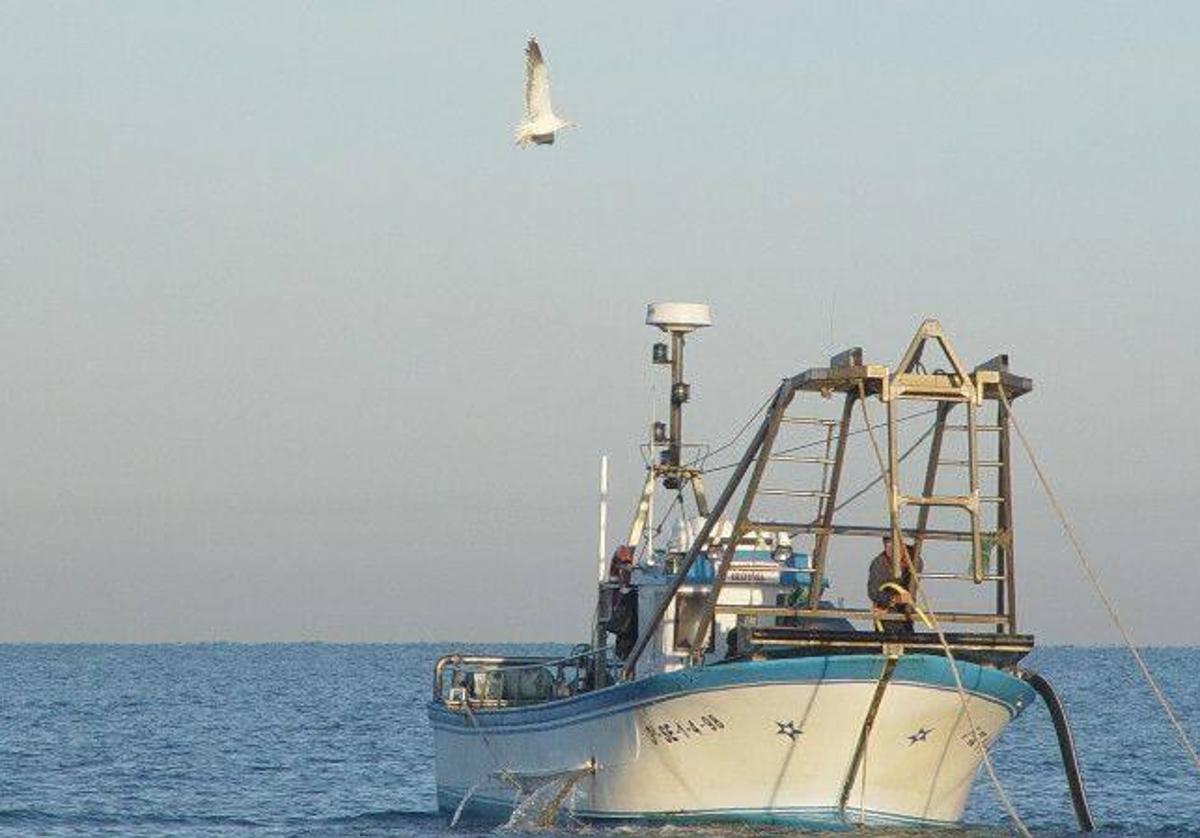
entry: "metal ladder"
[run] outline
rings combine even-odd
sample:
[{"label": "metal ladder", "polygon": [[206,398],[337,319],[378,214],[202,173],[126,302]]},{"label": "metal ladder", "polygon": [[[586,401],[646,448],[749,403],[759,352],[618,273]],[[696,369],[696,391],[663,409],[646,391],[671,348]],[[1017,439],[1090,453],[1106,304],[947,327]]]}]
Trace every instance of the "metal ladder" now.
[{"label": "metal ladder", "polygon": [[[903,509],[908,506],[919,507],[914,539],[914,560],[920,554],[931,510],[935,508],[961,509],[968,514],[971,551],[971,580],[979,585],[987,579],[981,522],[981,504],[1002,502],[1003,495],[983,496],[980,487],[979,434],[982,428],[978,420],[978,411],[983,402],[982,395],[973,375],[962,365],[937,321],[924,321],[892,376],[882,399],[886,407],[889,461],[888,500],[894,539],[903,544],[900,519]],[[936,402],[936,420],[921,494],[905,494],[900,488],[897,435],[898,403],[907,397]],[[967,469],[967,494],[937,494],[935,485],[939,467],[950,462]],[[938,344],[952,369],[949,375],[929,376],[921,365],[922,354],[930,340]],[[965,431],[967,452],[966,460],[943,461],[941,454],[946,429]],[[966,424],[947,425],[948,414],[959,405],[965,406]],[[960,574],[921,574],[922,578],[961,578]],[[894,555],[896,576],[901,575],[899,550]]]},{"label": "metal ladder", "polygon": [[[819,488],[790,488],[782,486],[760,486],[756,494],[763,497],[785,497],[802,501],[816,499],[817,506],[812,522],[820,521],[831,498],[830,479],[835,460],[833,456],[835,433],[840,424],[837,420],[812,416],[789,416],[785,414],[779,418],[779,424],[819,428],[824,434],[823,438],[797,446],[794,450],[801,450],[823,444],[822,454],[816,455],[796,454],[789,451],[778,453],[771,452],[767,456],[768,463],[781,463],[821,467]],[[755,517],[751,515],[751,527]]]}]

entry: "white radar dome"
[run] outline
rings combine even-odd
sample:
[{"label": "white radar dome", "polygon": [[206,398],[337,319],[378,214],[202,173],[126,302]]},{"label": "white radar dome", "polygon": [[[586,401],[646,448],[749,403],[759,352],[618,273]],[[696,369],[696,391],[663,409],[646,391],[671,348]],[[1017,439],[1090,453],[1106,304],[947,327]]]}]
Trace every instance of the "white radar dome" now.
[{"label": "white radar dome", "polygon": [[695,329],[711,326],[712,322],[711,308],[708,304],[676,302],[654,302],[649,304],[647,309],[646,324],[657,327],[666,332],[689,332]]}]

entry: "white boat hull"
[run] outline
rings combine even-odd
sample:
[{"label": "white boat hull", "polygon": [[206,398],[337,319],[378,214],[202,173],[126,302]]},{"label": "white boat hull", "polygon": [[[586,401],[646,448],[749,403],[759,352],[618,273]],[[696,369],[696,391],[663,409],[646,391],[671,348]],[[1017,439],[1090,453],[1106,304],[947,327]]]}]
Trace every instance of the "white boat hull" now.
[{"label": "white boat hull", "polygon": [[903,655],[887,682],[857,767],[855,753],[887,659],[876,654],[733,663],[665,674],[531,707],[457,713],[436,702],[429,707],[435,736],[439,807],[452,812],[466,799],[466,814],[504,819],[526,791],[540,783],[563,781],[563,808],[584,819],[639,819],[773,821],[822,826],[859,823],[953,824],[960,820],[981,757],[975,741],[993,742],[1010,720],[1032,701],[1033,691],[1020,679],[990,668],[960,662],[959,669],[968,694],[969,721],[945,659],[923,655]]}]

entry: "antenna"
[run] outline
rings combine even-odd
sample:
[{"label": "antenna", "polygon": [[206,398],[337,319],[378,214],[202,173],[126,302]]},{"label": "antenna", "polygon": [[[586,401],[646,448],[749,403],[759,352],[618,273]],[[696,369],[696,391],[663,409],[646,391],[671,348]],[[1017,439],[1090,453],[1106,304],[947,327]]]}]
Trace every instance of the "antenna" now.
[{"label": "antenna", "polygon": [[711,307],[706,304],[674,302],[657,302],[648,304],[646,323],[670,335],[671,344],[657,343],[653,346],[652,363],[671,366],[670,430],[656,426],[654,430],[655,441],[666,442],[667,448],[662,465],[667,466],[663,484],[666,489],[675,490],[681,487],[680,475],[682,438],[682,406],[689,400],[690,387],[683,379],[683,367],[685,335],[697,329],[712,326]]},{"label": "antenna", "polygon": [[834,333],[834,320],[836,304],[836,288],[831,293],[829,304],[829,351],[832,353],[835,349],[836,345]]},{"label": "antenna", "polygon": [[607,557],[606,548],[607,515],[608,497],[608,455],[603,455],[600,462],[599,495],[598,570],[598,579],[602,584],[607,574],[606,561]]}]

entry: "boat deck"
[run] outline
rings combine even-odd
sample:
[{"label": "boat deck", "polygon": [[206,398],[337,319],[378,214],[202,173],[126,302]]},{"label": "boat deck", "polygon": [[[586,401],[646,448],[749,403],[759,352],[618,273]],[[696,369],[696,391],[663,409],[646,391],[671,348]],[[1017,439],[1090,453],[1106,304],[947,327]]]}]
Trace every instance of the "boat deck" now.
[{"label": "boat deck", "polygon": [[[911,632],[893,634],[873,631],[845,631],[815,630],[799,627],[777,626],[756,628],[747,632],[747,658],[884,653],[909,654],[926,654],[945,657],[945,649],[936,634]],[[944,633],[947,644],[956,660],[1003,668],[1014,666],[1031,651],[1034,645],[1034,636],[1027,634],[1004,634],[980,632],[976,633]]]}]

